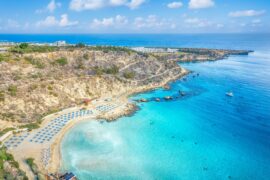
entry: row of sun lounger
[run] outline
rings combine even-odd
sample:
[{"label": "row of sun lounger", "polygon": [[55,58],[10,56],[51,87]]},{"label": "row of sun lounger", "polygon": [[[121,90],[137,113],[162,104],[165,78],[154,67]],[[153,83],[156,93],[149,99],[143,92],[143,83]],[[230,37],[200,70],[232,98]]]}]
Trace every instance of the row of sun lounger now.
[{"label": "row of sun lounger", "polygon": [[68,122],[76,118],[86,116],[92,115],[94,113],[90,110],[82,110],[78,111],[72,112],[65,114],[64,114],[58,117],[53,120],[46,126],[36,133],[29,141],[35,143],[39,143],[44,144],[42,143],[48,142],[58,133],[61,131]]},{"label": "row of sun lounger", "polygon": [[41,155],[41,160],[44,166],[47,167],[49,163],[50,159],[50,153],[51,155],[50,148],[46,148],[42,150]]},{"label": "row of sun lounger", "polygon": [[9,148],[13,148],[18,146],[19,145],[28,137],[30,133],[29,132],[25,132],[27,133],[24,133],[20,135],[16,136],[18,135],[13,135],[10,139],[5,142],[4,143],[5,147]]},{"label": "row of sun lounger", "polygon": [[96,107],[96,111],[97,110],[101,112],[107,112],[112,110],[116,108],[117,106],[113,104],[107,104],[105,105],[101,105]]},{"label": "row of sun lounger", "polygon": [[[80,110],[76,111],[64,114],[54,119],[43,128],[41,129],[32,136],[29,140],[29,142],[42,144],[51,141],[54,136],[61,131],[68,122],[79,117],[89,116],[93,114],[93,110]],[[3,144],[8,148],[12,148],[17,147],[31,134],[28,132],[18,136],[14,135],[8,140]],[[116,108],[117,106],[113,104],[107,104],[105,105],[101,105],[96,107],[95,110],[99,111],[100,112],[107,112],[112,110]]]}]

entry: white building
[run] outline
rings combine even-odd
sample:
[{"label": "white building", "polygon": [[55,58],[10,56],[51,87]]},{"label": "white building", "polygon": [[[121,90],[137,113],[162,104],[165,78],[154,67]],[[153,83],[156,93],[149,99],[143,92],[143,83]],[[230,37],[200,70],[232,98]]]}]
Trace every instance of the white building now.
[{"label": "white building", "polygon": [[67,45],[66,41],[56,41],[54,44],[57,46],[66,46]]},{"label": "white building", "polygon": [[151,48],[139,47],[135,47],[130,49],[134,50],[138,52],[149,53],[167,53],[165,52],[173,53],[178,51],[178,49],[166,48]]}]

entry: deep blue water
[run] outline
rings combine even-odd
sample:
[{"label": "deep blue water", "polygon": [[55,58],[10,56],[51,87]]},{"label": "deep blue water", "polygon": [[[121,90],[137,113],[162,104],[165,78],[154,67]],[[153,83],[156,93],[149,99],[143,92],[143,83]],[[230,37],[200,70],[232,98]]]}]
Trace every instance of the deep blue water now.
[{"label": "deep blue water", "polygon": [[[92,121],[80,123],[67,133],[62,143],[63,163],[62,170],[67,171],[72,171],[81,179],[193,179],[260,179],[269,179],[270,173],[270,35],[263,34],[259,35],[225,35],[67,35],[38,35],[16,36],[0,35],[0,40],[49,42],[59,40],[65,40],[71,43],[82,42],[93,44],[104,44],[128,46],[160,46],[183,47],[202,47],[240,49],[250,49],[256,51],[247,56],[232,56],[228,59],[214,62],[180,64],[188,69],[201,74],[193,79],[192,74],[187,77],[187,81],[179,80],[171,84],[171,90],[158,89],[153,91],[137,95],[130,99],[162,97],[166,95],[178,95],[179,90],[185,91],[187,95],[183,98],[179,98],[173,101],[161,102],[151,102],[139,104],[140,110],[131,117],[124,117],[115,122],[103,123]],[[235,97],[225,97],[226,91],[233,91]]]},{"label": "deep blue water", "polygon": [[[0,41],[23,42],[30,42],[49,43],[61,40],[65,40],[66,42],[74,44],[80,42],[82,42],[91,45],[106,45],[129,46],[138,46],[177,47],[199,47],[212,48],[247,49],[253,48],[251,49],[257,50],[257,48],[268,50],[269,44],[269,38],[270,34],[184,34],[186,35],[178,34],[113,34],[97,34],[93,35],[87,34],[84,35],[80,34],[63,34],[65,35],[57,34],[42,34],[30,34],[26,35],[18,34],[11,35],[7,34],[0,34]],[[259,47],[256,45],[260,44]]]}]

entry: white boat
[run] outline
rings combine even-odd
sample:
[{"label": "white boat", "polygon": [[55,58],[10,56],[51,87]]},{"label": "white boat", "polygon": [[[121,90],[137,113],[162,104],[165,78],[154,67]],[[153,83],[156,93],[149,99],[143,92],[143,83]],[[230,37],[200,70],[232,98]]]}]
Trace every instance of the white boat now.
[{"label": "white boat", "polygon": [[227,92],[226,95],[230,97],[233,97],[233,93],[231,92]]}]

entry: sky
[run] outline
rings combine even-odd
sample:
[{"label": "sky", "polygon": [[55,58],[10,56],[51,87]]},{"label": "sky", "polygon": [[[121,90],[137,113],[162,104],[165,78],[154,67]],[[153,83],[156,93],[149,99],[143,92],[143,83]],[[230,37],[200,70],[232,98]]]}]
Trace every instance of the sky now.
[{"label": "sky", "polygon": [[270,0],[7,0],[0,0],[0,34],[46,34],[69,33],[84,33],[88,34],[95,33],[191,33],[270,33]]}]

